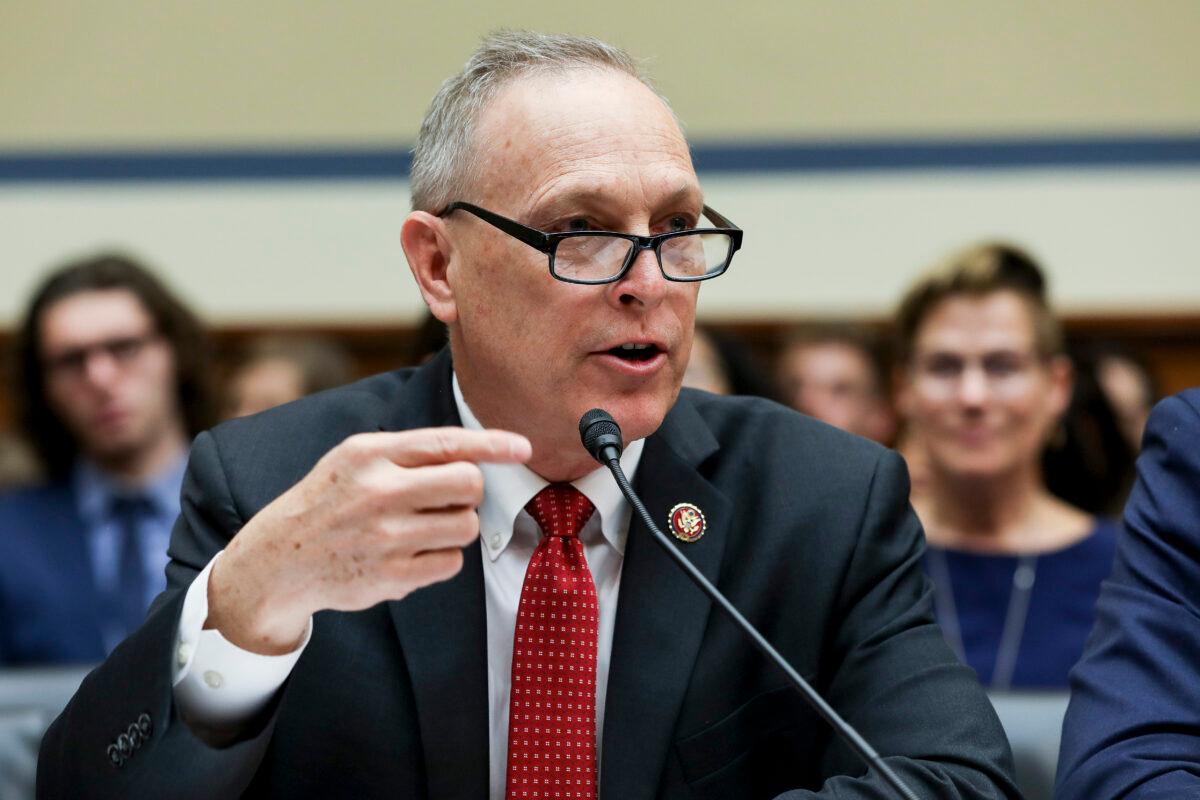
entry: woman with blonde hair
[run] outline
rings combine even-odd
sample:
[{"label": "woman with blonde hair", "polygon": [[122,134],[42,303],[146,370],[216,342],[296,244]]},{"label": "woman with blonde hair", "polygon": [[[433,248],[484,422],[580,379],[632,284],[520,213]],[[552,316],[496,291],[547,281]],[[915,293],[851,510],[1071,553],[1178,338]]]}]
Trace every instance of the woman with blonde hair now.
[{"label": "woman with blonde hair", "polygon": [[912,286],[900,305],[897,318],[899,361],[897,403],[911,430],[910,445],[922,459],[925,481],[911,499],[924,525],[929,545],[925,565],[935,587],[935,611],[949,643],[985,684],[997,689],[1016,687],[1066,687],[1068,672],[1083,650],[1100,584],[1110,571],[1115,545],[1115,524],[1089,515],[1052,495],[1046,487],[1040,458],[1070,401],[1072,377],[1059,326],[1047,300],[1043,274],[1031,256],[1008,244],[988,243],[961,252]]}]

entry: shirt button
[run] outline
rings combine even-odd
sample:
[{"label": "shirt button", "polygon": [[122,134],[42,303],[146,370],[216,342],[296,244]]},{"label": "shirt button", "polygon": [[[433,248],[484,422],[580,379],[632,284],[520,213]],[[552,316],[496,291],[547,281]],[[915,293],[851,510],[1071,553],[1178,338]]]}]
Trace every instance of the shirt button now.
[{"label": "shirt button", "polygon": [[203,678],[206,685],[212,689],[219,689],[223,684],[223,678],[220,673],[212,670],[209,670],[204,673]]},{"label": "shirt button", "polygon": [[502,541],[502,537],[500,533],[493,533],[490,538],[490,547],[494,550],[500,548]]},{"label": "shirt button", "polygon": [[177,649],[177,664],[181,667],[186,666],[192,655],[192,646],[186,642],[182,642]]}]

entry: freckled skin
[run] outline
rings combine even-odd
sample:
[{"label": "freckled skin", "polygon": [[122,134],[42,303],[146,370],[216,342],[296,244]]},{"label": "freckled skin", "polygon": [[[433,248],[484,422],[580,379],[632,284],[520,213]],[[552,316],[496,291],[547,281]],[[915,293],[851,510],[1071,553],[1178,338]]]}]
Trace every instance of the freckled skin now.
[{"label": "freckled skin", "polygon": [[[455,214],[441,221],[452,248],[446,274],[452,298],[430,308],[449,326],[457,373],[470,407],[485,425],[522,433],[534,443],[532,469],[550,480],[570,480],[596,468],[579,443],[577,428],[579,417],[591,407],[604,406],[618,421],[627,440],[644,437],[656,430],[677,396],[691,347],[698,285],[663,280],[653,253],[643,253],[622,281],[602,286],[569,285],[552,279],[544,255],[467,214]],[[667,107],[647,88],[631,77],[608,71],[582,70],[519,80],[503,89],[482,115],[477,132],[482,179],[467,200],[543,230],[574,218],[587,218],[590,227],[643,234],[664,232],[674,215],[686,214],[695,222],[703,202],[686,143]],[[623,342],[650,339],[664,343],[667,363],[653,375],[634,379],[606,367],[595,353]]]}]

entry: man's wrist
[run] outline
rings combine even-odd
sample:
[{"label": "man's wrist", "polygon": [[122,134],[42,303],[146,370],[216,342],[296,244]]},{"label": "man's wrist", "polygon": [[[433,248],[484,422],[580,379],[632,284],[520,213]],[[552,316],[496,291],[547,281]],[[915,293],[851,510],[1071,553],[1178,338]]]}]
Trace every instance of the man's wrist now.
[{"label": "man's wrist", "polygon": [[214,564],[207,589],[208,603],[208,615],[203,627],[207,630],[218,630],[225,640],[239,648],[258,655],[273,656],[283,655],[295,651],[304,640],[311,617],[310,613],[286,614],[286,604],[272,599],[269,589],[253,576],[243,576],[238,573],[237,557],[227,549],[226,553]]}]

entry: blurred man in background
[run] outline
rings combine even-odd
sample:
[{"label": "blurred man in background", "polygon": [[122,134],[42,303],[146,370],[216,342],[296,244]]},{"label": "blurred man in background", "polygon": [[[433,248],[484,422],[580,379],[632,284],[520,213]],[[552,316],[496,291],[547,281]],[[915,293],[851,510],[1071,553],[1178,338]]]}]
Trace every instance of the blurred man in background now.
[{"label": "blurred man in background", "polygon": [[793,333],[778,360],[777,378],[784,401],[801,412],[839,428],[884,444],[890,444],[895,435],[895,416],[888,401],[883,371],[876,348],[868,334],[846,325],[801,329]]},{"label": "blurred man in background", "polygon": [[711,392],[715,394],[756,396],[777,399],[776,394],[767,373],[761,368],[758,360],[741,339],[699,324],[695,328],[692,348],[683,380],[683,386]]},{"label": "blurred man in background", "polygon": [[319,336],[290,337],[276,335],[260,337],[251,342],[244,357],[229,379],[226,389],[226,418],[232,418],[250,415],[348,382],[352,374],[350,358],[336,342]]},{"label": "blurred man in background", "polygon": [[1140,450],[1144,430],[1152,408],[1160,397],[1160,392],[1151,369],[1142,356],[1130,348],[1110,343],[1097,348],[1094,356],[1096,375],[1102,390],[1115,413],[1123,435],[1134,453]]},{"label": "blurred man in background", "polygon": [[47,479],[43,484],[0,497],[0,521],[5,557],[0,560],[0,663],[9,665],[100,660],[140,622],[152,598],[163,589],[170,529],[179,511],[179,494],[190,437],[211,422],[209,395],[205,388],[206,344],[198,320],[147,270],[123,255],[102,255],[65,266],[49,276],[34,295],[16,340],[19,383],[15,391],[27,438],[40,457]]}]

